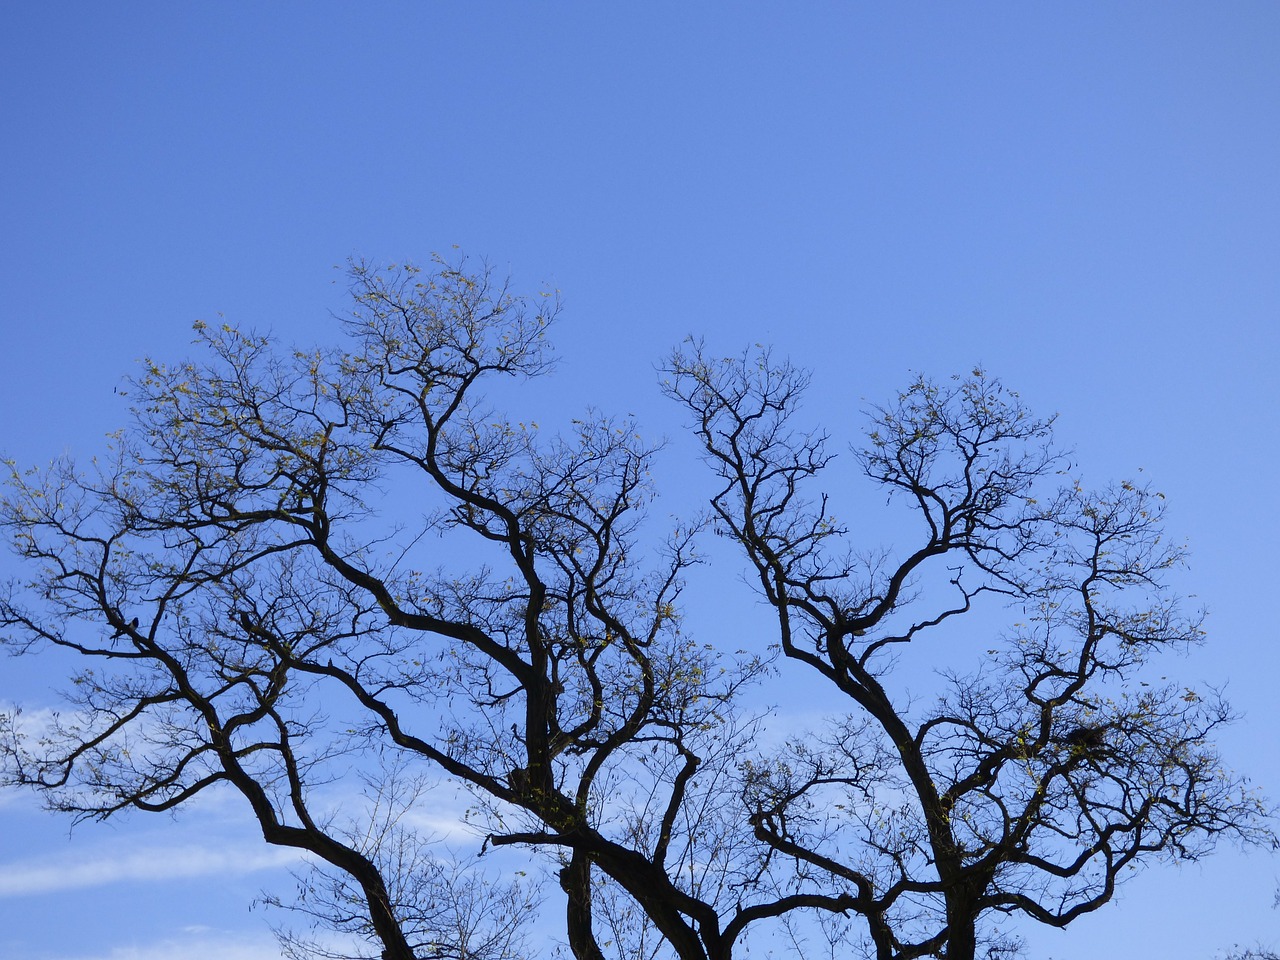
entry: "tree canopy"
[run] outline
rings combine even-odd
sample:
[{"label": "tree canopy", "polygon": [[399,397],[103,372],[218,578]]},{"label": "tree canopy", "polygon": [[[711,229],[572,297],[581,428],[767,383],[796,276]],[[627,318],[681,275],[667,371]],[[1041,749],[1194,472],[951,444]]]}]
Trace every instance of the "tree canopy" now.
[{"label": "tree canopy", "polygon": [[[564,895],[563,936],[572,955],[728,960],[753,936],[827,937],[883,960],[972,956],[1012,946],[1008,917],[1062,927],[1108,902],[1131,867],[1159,859],[1198,858],[1222,836],[1252,844],[1272,839],[1268,807],[1217,757],[1212,734],[1232,713],[1216,693],[1152,679],[1151,657],[1203,641],[1202,619],[1165,582],[1185,552],[1163,533],[1164,496],[1141,482],[1086,487],[1053,439],[1053,425],[982,368],[939,383],[922,377],[877,409],[852,452],[866,482],[900,505],[907,520],[895,547],[865,542],[837,514],[830,435],[801,419],[808,374],[761,347],[727,359],[690,340],[662,363],[663,391],[686,410],[715,484],[708,513],[663,526],[650,518],[659,450],[632,420],[588,412],[557,434],[494,409],[499,385],[550,373],[554,295],[518,296],[486,268],[437,259],[430,267],[353,265],[344,348],[294,351],[234,326],[198,326],[203,359],[170,366],[150,361],[132,386],[133,420],[86,469],[67,459],[12,474],[0,517],[29,572],[0,598],[3,643],[16,655],[58,646],[82,658],[62,713],[40,725],[13,711],[0,718],[5,781],[38,789],[50,807],[84,819],[177,808],[208,789],[240,793],[269,843],[307,851],[319,865],[271,902],[296,909],[309,928],[283,936],[294,956],[497,959],[528,955],[537,875],[491,885],[437,855],[407,814],[432,804],[433,781],[466,786],[483,846],[527,848]],[[682,612],[697,602],[698,543],[711,536],[733,543],[775,620],[765,640],[689,635]],[[822,728],[775,737],[760,706],[781,683],[819,685],[844,703]],[[935,697],[916,701],[899,678],[905,661],[943,662]],[[337,816],[324,789],[335,781],[362,784],[366,803]]]}]

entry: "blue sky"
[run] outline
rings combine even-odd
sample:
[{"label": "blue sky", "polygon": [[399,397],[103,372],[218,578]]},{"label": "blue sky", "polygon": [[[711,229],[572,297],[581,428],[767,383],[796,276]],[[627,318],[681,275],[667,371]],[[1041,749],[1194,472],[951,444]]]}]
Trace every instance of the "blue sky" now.
[{"label": "blue sky", "polygon": [[[680,415],[657,397],[653,362],[689,332],[727,351],[766,341],[816,372],[810,412],[852,437],[863,400],[885,398],[916,370],[942,376],[984,363],[1041,412],[1055,412],[1085,476],[1099,480],[1143,470],[1169,497],[1171,531],[1191,541],[1194,562],[1183,583],[1210,609],[1211,646],[1169,669],[1193,682],[1223,684],[1246,720],[1223,738],[1233,763],[1280,796],[1272,560],[1280,526],[1270,502],[1277,471],[1276,369],[1280,338],[1280,8],[1268,3],[895,4],[301,3],[154,4],[5,4],[0,28],[0,451],[34,464],[71,449],[88,457],[127,413],[114,390],[143,354],[171,360],[187,354],[192,322],[219,314],[300,344],[332,341],[346,257],[419,261],[456,244],[532,289],[545,281],[563,292],[559,375],[536,400],[556,414],[589,403],[638,415],[655,433],[679,433]],[[22,797],[0,797],[0,955],[44,960],[259,959],[275,955],[261,913],[246,910],[257,890],[288,878],[233,803],[211,802],[177,821],[142,818],[69,832]],[[1280,944],[1280,912],[1270,910],[1280,859],[1225,851],[1200,866],[1148,870],[1111,907],[1064,932],[1031,932],[1031,956],[1067,959],[1139,953],[1193,959],[1235,942]],[[49,660],[0,666],[0,698],[49,708],[62,666]],[[695,468],[677,458],[669,467],[678,482]]]}]

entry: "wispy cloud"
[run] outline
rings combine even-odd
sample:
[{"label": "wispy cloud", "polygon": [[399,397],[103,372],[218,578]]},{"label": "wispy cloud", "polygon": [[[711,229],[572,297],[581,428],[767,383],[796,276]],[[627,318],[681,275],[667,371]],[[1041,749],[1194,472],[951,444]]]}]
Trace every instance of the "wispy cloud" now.
[{"label": "wispy cloud", "polygon": [[297,852],[269,847],[253,848],[223,847],[213,848],[199,845],[165,846],[158,845],[115,854],[109,853],[93,857],[65,857],[19,860],[0,864],[0,898],[42,894],[64,890],[100,886],[122,882],[150,882],[213,875],[228,876],[297,865],[301,858]]},{"label": "wispy cloud", "polygon": [[0,809],[23,806],[33,807],[37,806],[29,792],[13,787],[6,787],[0,786]]},{"label": "wispy cloud", "polygon": [[200,930],[146,944],[111,948],[107,952],[60,958],[56,960],[280,960],[280,948],[274,938],[266,935],[251,937]]}]

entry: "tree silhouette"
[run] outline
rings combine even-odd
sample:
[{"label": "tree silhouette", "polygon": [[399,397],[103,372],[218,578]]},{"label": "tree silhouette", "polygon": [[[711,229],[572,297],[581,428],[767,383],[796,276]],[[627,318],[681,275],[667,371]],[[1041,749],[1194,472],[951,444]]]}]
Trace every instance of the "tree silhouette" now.
[{"label": "tree silhouette", "polygon": [[[1152,653],[1201,642],[1201,621],[1163,588],[1163,574],[1183,561],[1183,550],[1162,537],[1163,494],[1126,481],[1093,493],[1071,477],[1066,459],[1052,444],[1052,422],[1035,418],[1013,393],[980,369],[941,385],[921,377],[874,416],[865,444],[856,451],[864,474],[914,513],[916,534],[897,555],[856,553],[823,495],[805,497],[831,462],[826,433],[793,425],[808,375],[764,352],[718,361],[693,342],[668,362],[667,391],[689,407],[710,464],[723,483],[712,505],[725,534],[740,544],[758,577],[760,591],[777,613],[783,652],[843,692],[851,705],[824,739],[798,742],[770,762],[749,768],[747,782],[755,837],[825,888],[857,891],[857,910],[876,958],[973,958],[985,916],[1019,915],[1060,927],[1108,902],[1126,869],[1154,857],[1195,858],[1223,833],[1261,841],[1264,807],[1222,765],[1208,738],[1231,715],[1220,698],[1171,685],[1155,687],[1137,679]],[[984,662],[970,672],[950,671],[936,703],[920,708],[892,681],[902,657],[942,657],[956,621],[985,597],[1003,598],[1021,616],[1007,630],[991,635]]]},{"label": "tree silhouette", "polygon": [[[38,729],[14,712],[2,718],[6,781],[39,789],[49,806],[85,819],[176,808],[209,788],[241,794],[269,843],[308,851],[320,865],[286,904],[351,947],[286,933],[293,956],[526,957],[523,926],[535,900],[527,884],[482,886],[433,854],[406,814],[432,805],[429,777],[465,786],[486,845],[539,850],[565,896],[564,934],[573,955],[728,960],[750,929],[810,930],[836,941],[863,941],[877,958],[968,957],[1013,913],[1059,927],[1107,902],[1128,866],[1157,857],[1196,857],[1224,833],[1250,843],[1268,839],[1266,810],[1237,777],[1224,772],[1208,738],[1230,712],[1215,694],[1134,684],[1151,653],[1201,641],[1201,623],[1160,586],[1183,553],[1160,538],[1161,495],[1129,483],[1092,493],[1071,479],[1044,422],[982,370],[943,386],[922,379],[880,411],[859,457],[865,476],[908,504],[918,522],[901,554],[857,552],[815,485],[831,461],[825,434],[793,426],[807,376],[765,352],[719,361],[695,343],[668,359],[666,391],[686,406],[721,487],[711,503],[715,530],[740,545],[776,618],[782,655],[849,700],[827,728],[768,752],[753,746],[760,724],[742,691],[772,681],[768,651],[742,652],[686,635],[681,610],[702,522],[683,522],[661,537],[646,520],[656,451],[630,421],[590,413],[558,437],[494,411],[491,397],[502,383],[546,374],[555,297],[519,298],[485,270],[437,260],[431,268],[353,266],[347,350],[282,351],[268,338],[226,327],[197,329],[209,361],[149,365],[133,387],[134,422],[87,471],[65,459],[40,472],[13,471],[2,519],[32,573],[0,599],[5,644],[19,655],[59,646],[84,658],[61,714]],[[895,664],[918,651],[927,661],[965,613],[1001,600],[1018,619],[988,640],[977,672],[950,671],[938,702],[922,708],[894,686]],[[339,819],[323,786],[364,784],[365,804]]]}]

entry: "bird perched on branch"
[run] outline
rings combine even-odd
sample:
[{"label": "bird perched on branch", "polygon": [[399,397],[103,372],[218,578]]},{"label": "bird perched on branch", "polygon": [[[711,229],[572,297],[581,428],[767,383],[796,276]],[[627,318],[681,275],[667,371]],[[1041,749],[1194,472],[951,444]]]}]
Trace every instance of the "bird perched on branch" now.
[{"label": "bird perched on branch", "polygon": [[138,627],[140,622],[138,617],[134,617],[126,627],[118,628],[112,636],[112,640],[125,636],[129,631],[136,630]]}]

